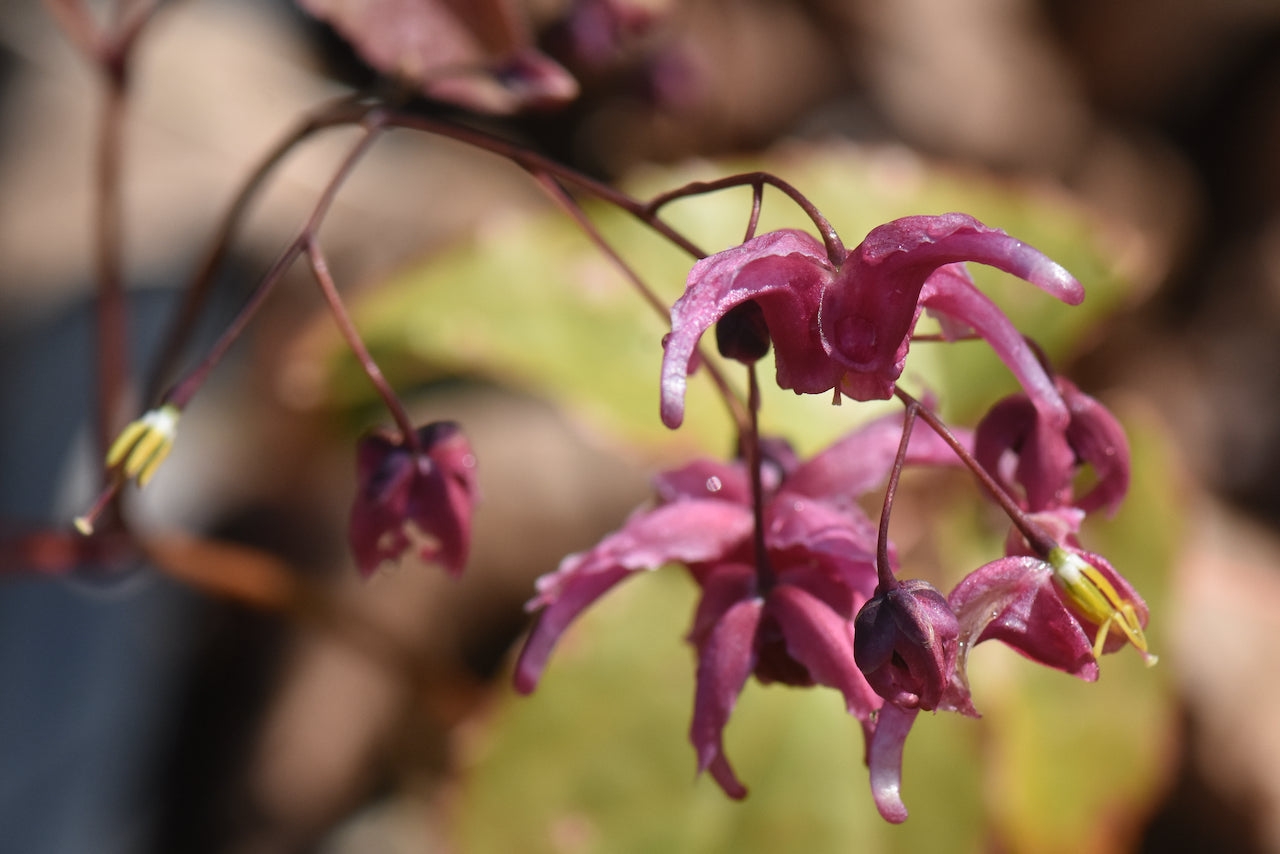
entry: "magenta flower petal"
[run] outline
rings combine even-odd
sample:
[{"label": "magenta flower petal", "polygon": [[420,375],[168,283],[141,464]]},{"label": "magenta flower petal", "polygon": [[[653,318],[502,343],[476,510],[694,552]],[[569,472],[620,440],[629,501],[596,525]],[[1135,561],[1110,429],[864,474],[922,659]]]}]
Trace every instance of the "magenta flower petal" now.
[{"label": "magenta flower petal", "polygon": [[723,745],[723,730],[742,689],[755,666],[755,638],[764,603],[756,597],[733,604],[715,625],[699,650],[694,710],[690,733],[690,739],[696,751],[699,773],[709,771],[729,797],[740,799],[746,796],[746,789],[736,777],[724,754]]},{"label": "magenta flower petal", "polygon": [[567,557],[556,571],[540,578],[537,583],[538,594],[525,606],[530,610],[544,608],[525,642],[516,669],[515,684],[522,693],[532,692],[559,637],[582,610],[634,571],[655,569],[669,562],[699,563],[721,557],[749,535],[752,522],[749,508],[714,500],[686,500],[634,514],[622,529],[608,536],[589,551]]},{"label": "magenta flower petal", "polygon": [[921,303],[928,308],[939,311],[966,324],[986,341],[1019,381],[1042,418],[1063,427],[1068,419],[1066,404],[1032,347],[1004,313],[974,285],[971,277],[963,264],[951,264],[940,268],[928,278],[922,291]]},{"label": "magenta flower petal", "polygon": [[728,250],[697,261],[689,275],[685,294],[673,305],[671,331],[665,343],[661,388],[661,413],[664,424],[674,429],[683,421],[685,389],[696,346],[704,333],[730,310],[749,300],[755,300],[761,309],[774,347],[778,383],[799,393],[819,393],[833,388],[836,374],[821,345],[816,329],[816,313],[822,289],[832,276],[822,244],[801,231],[785,230],[761,235]]},{"label": "magenta flower petal", "polygon": [[[849,433],[798,467],[786,481],[782,489],[786,492],[841,503],[852,503],[864,494],[884,484],[892,467],[902,435],[903,418],[902,414],[893,414],[871,421]],[[923,428],[913,430],[908,450],[907,465],[959,465],[959,460],[954,451],[933,431]],[[960,430],[957,435],[965,443],[970,437]]]},{"label": "magenta flower petal", "polygon": [[608,569],[571,577],[559,585],[555,599],[540,612],[521,650],[514,672],[514,685],[521,694],[529,694],[535,690],[551,653],[562,634],[579,614],[617,584],[632,575],[632,570],[616,565]]},{"label": "magenta flower petal", "polygon": [[686,639],[696,647],[701,648],[710,634],[727,611],[739,602],[756,596],[757,575],[754,566],[738,563],[725,563],[711,567],[700,579],[701,595],[695,614],[692,627]]},{"label": "magenta flower petal", "polygon": [[[1128,491],[1130,472],[1130,453],[1123,429],[1106,408],[1060,376],[1054,380],[1065,406],[1066,421],[1046,418],[1043,410],[1024,394],[1012,395],[996,403],[978,425],[975,435],[975,458],[1009,488],[1014,483],[1023,486],[1026,506],[1035,513],[1070,505],[1086,511],[1103,508],[1113,512]],[[1082,462],[1092,466],[1096,483],[1085,495],[1073,499],[1073,481]]]},{"label": "magenta flower petal", "polygon": [[714,499],[742,505],[750,505],[750,481],[745,465],[739,462],[729,463],[701,459],[690,463],[679,469],[663,472],[654,477],[653,481],[655,490],[661,503],[669,503],[683,499]]},{"label": "magenta flower petal", "polygon": [[974,433],[974,455],[978,462],[999,480],[1010,493],[1014,484],[1026,480],[1051,480],[1054,484],[1048,491],[1050,495],[1057,494],[1062,477],[1056,470],[1060,466],[1048,466],[1050,474],[1043,474],[1021,468],[1023,445],[1035,428],[1037,417],[1036,409],[1027,396],[1020,393],[1003,398],[992,405],[980,422]]},{"label": "magenta flower petal", "polygon": [[1035,662],[1069,673],[1087,681],[1095,681],[1098,676],[1098,666],[1092,651],[1091,641],[1078,620],[1064,604],[1054,584],[1050,565],[1034,557],[1015,556],[996,560],[970,573],[950,593],[948,601],[959,621],[961,646],[966,648],[987,640],[1000,640]]},{"label": "magenta flower petal", "polygon": [[538,595],[526,605],[531,609],[548,604],[557,596],[560,585],[567,580],[618,566],[630,570],[655,569],[667,563],[699,563],[723,557],[731,548],[748,537],[751,531],[752,519],[749,507],[715,500],[694,500],[690,499],[645,510],[633,514],[621,529],[609,535],[589,551],[565,557],[557,571],[537,579]]},{"label": "magenta flower petal", "polygon": [[1083,393],[1067,379],[1058,378],[1057,382],[1069,409],[1070,419],[1066,439],[1078,457],[1093,468],[1096,484],[1090,491],[1076,499],[1075,505],[1086,512],[1101,508],[1114,513],[1128,491],[1130,479],[1130,452],[1124,429],[1107,408],[1093,398]]},{"label": "magenta flower petal", "polygon": [[823,292],[819,311],[821,339],[830,356],[849,371],[840,388],[859,400],[891,397],[893,384],[901,374],[911,332],[920,311],[920,294],[926,280],[942,265],[969,260],[993,266],[1023,278],[1072,305],[1083,300],[1083,288],[1062,267],[1038,251],[961,213],[903,218],[874,229],[846,259],[832,284]]},{"label": "magenta flower petal", "polygon": [[469,551],[472,513],[478,490],[475,473],[476,460],[468,441],[457,425],[451,422],[435,422],[417,430],[421,454],[401,442],[401,437],[380,430],[361,438],[357,451],[357,491],[350,514],[349,539],[362,576],[371,576],[384,561],[397,561],[412,549],[423,561],[440,563],[454,577],[462,573]]},{"label": "magenta flower petal", "polygon": [[902,823],[907,817],[908,813],[901,796],[902,759],[905,740],[920,709],[904,709],[891,703],[885,703],[879,711],[868,753],[868,759],[872,795],[878,810],[884,819],[892,823]]},{"label": "magenta flower petal", "polygon": [[848,616],[842,616],[826,602],[801,587],[791,584],[781,584],[769,594],[766,607],[781,630],[789,654],[807,669],[814,682],[840,690],[848,712],[866,725],[879,700],[854,662],[853,628]]},{"label": "magenta flower petal", "polygon": [[801,549],[807,554],[818,552],[837,555],[848,560],[861,561],[874,560],[877,534],[876,527],[857,505],[842,507],[819,500],[796,496],[784,491],[768,507],[766,515],[766,537],[771,551],[785,552],[790,549]]}]

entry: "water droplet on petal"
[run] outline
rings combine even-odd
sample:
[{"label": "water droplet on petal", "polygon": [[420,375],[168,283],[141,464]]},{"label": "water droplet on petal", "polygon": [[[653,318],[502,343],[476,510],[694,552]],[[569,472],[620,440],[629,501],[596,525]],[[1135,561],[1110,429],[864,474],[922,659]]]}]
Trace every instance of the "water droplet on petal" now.
[{"label": "water droplet on petal", "polygon": [[721,479],[716,476],[712,476],[707,479],[705,486],[708,492],[713,494],[718,492],[724,487]]}]

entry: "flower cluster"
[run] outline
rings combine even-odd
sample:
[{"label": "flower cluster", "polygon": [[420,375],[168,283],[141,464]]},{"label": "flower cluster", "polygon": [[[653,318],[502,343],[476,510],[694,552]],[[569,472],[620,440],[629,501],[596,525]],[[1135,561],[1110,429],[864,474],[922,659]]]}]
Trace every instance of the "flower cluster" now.
[{"label": "flower cluster", "polygon": [[[907,817],[900,793],[903,745],[920,709],[976,715],[965,672],[968,651],[977,643],[998,639],[1032,660],[1090,681],[1098,676],[1097,658],[1130,642],[1147,658],[1145,602],[1105,559],[1082,549],[1076,536],[1087,511],[1116,508],[1128,487],[1129,455],[1122,429],[1103,406],[1048,370],[1036,349],[974,284],[962,262],[976,261],[1013,273],[1072,305],[1084,298],[1080,283],[1042,253],[963,214],[900,219],[876,229],[847,255],[796,230],[767,233],[697,262],[675,307],[662,365],[661,416],[670,428],[682,423],[687,374],[696,366],[698,341],[714,325],[721,355],[750,366],[773,347],[778,384],[799,393],[828,393],[861,401],[900,397],[907,412],[868,423],[807,461],[799,462],[784,443],[759,438],[754,417],[741,426],[742,458],[726,463],[699,461],[657,477],[655,503],[633,515],[622,528],[542,578],[528,608],[540,612],[516,664],[515,685],[523,693],[534,691],[556,642],[577,616],[614,586],[643,570],[682,563],[702,590],[688,639],[697,652],[697,679],[690,736],[698,762],[732,798],[747,793],[724,753],[721,733],[748,678],[797,686],[824,685],[837,689],[864,731],[873,797],[882,816],[895,823]],[[946,596],[924,580],[897,577],[897,555],[886,534],[898,476],[910,465],[965,465],[1003,506],[1014,525],[1006,555],[969,573]],[[930,409],[897,387],[917,321],[925,310],[936,316],[947,339],[976,336],[986,340],[1023,386],[1023,393],[997,403],[972,435],[949,430]],[[857,501],[886,482],[884,508],[878,530]],[[1075,476],[1085,464],[1093,468],[1094,486],[1077,497]],[[912,431],[918,417],[933,429]]]},{"label": "flower cluster", "polygon": [[[606,591],[638,572],[677,562],[685,565],[703,592],[689,637],[698,652],[697,690],[691,734],[700,770],[708,770],[730,796],[746,795],[723,753],[720,734],[747,677],[799,686],[823,684],[841,691],[848,709],[871,735],[879,699],[855,663],[854,619],[876,590],[876,529],[856,501],[883,481],[892,466],[901,430],[901,416],[876,420],[801,464],[783,444],[774,443],[767,455],[762,551],[756,549],[750,478],[746,463],[699,461],[656,478],[656,505],[634,515],[624,527],[587,552],[567,557],[557,571],[540,579],[531,607],[542,609],[516,666],[516,687],[527,694],[535,688],[554,644],[573,619]],[[921,433],[911,445],[907,459],[914,464],[955,464],[955,454],[935,436]]]}]

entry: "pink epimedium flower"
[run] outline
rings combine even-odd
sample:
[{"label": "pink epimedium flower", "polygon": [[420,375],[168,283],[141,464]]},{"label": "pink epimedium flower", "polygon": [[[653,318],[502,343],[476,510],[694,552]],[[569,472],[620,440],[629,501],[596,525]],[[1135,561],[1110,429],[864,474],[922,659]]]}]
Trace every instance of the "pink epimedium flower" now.
[{"label": "pink epimedium flower", "polygon": [[836,392],[858,400],[887,399],[902,371],[912,332],[923,307],[945,315],[951,328],[968,327],[983,335],[1022,380],[1048,385],[1029,350],[1002,313],[975,289],[958,262],[977,261],[1019,276],[1071,305],[1083,300],[1083,288],[1063,268],[1033,248],[964,214],[906,217],[876,228],[844,259],[830,259],[820,241],[795,229],[771,232],[695,263],[684,294],[672,308],[672,333],[667,337],[662,373],[661,411],[664,424],[674,428],[682,422],[686,384],[700,337],[734,308],[751,300],[758,305],[774,349],[778,384],[800,393]]},{"label": "pink epimedium flower", "polygon": [[897,599],[878,592],[857,617],[855,653],[870,682],[887,701],[880,708],[867,746],[872,795],[883,818],[896,823],[907,819],[907,810],[901,796],[901,768],[905,741],[920,710],[933,708],[978,716],[969,693],[966,670],[968,653],[975,644],[998,639],[1035,662],[1093,682],[1099,677],[1098,658],[1131,642],[1151,665],[1156,659],[1148,651],[1144,630],[1149,617],[1146,605],[1130,584],[1101,556],[1058,546],[1044,559],[1020,555],[994,560],[966,576],[944,600],[923,582],[899,582]]},{"label": "pink epimedium flower", "polygon": [[[1035,662],[1093,682],[1098,676],[1097,658],[1131,643],[1150,664],[1156,660],[1148,651],[1144,630],[1148,620],[1148,607],[1131,585],[1101,556],[1071,548],[1055,547],[1045,559],[1020,555],[995,560],[967,575],[952,591],[947,598],[959,621],[962,650],[988,640],[999,640]],[[961,679],[965,662],[958,663]]]},{"label": "pink epimedium flower", "polygon": [[451,422],[434,422],[415,431],[419,451],[402,442],[400,436],[379,430],[361,438],[357,453],[357,494],[352,506],[349,535],[360,573],[367,578],[385,561],[397,561],[412,550],[422,561],[438,563],[452,575],[460,575],[466,563],[470,542],[472,510],[477,497],[476,460],[469,443],[459,427]]},{"label": "pink epimedium flower", "polygon": [[[1052,379],[1068,411],[1066,424],[1044,418],[1043,410],[1027,394],[1015,394],[996,403],[975,429],[975,458],[1012,493],[1015,484],[1022,488],[1025,508],[1035,513],[1073,507],[1085,512],[1101,508],[1113,513],[1127,493],[1130,477],[1130,452],[1123,428],[1107,408],[1062,377]],[[1083,464],[1089,464],[1095,476],[1093,486],[1081,496],[1074,496],[1073,480]]]},{"label": "pink epimedium flower", "polygon": [[[744,463],[696,462],[657,478],[658,504],[633,514],[623,527],[586,552],[567,557],[556,572],[543,577],[528,608],[541,610],[517,661],[514,682],[522,694],[534,691],[556,642],[574,619],[600,596],[634,574],[674,562],[684,564],[702,590],[689,638],[697,652],[697,684],[690,735],[701,771],[709,771],[727,794],[738,799],[747,794],[724,754],[721,734],[747,678],[799,686],[822,684],[840,690],[848,712],[860,721],[868,739],[874,727],[873,713],[882,703],[857,666],[854,653],[854,617],[876,589],[876,527],[855,502],[859,495],[884,481],[892,465],[902,429],[902,416],[891,416],[866,425],[802,464],[784,447],[765,442],[763,556],[757,550],[749,475]],[[954,452],[934,434],[920,431],[912,438],[907,457],[908,464],[956,464]]]}]

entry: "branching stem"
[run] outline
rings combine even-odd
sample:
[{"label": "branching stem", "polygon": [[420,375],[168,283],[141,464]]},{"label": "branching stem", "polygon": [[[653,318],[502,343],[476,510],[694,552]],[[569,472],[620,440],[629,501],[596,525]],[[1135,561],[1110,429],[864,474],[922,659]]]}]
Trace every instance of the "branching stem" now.
[{"label": "branching stem", "polygon": [[760,392],[755,363],[747,365],[749,386],[748,409],[750,415],[749,430],[741,435],[741,443],[744,448],[751,481],[753,522],[753,539],[759,595],[765,595],[776,584],[776,575],[772,567],[767,550],[765,532],[762,447],[759,430]]},{"label": "branching stem", "polygon": [[1040,556],[1046,558],[1051,550],[1058,545],[1048,533],[1030,517],[960,441],[954,435],[942,420],[931,410],[899,387],[895,387],[894,393],[910,409],[914,407],[918,416],[950,447],[1001,507],[1026,540],[1029,546]]},{"label": "branching stem", "polygon": [[[532,173],[548,194],[579,226],[597,249],[626,277],[648,305],[654,309],[664,323],[670,323],[670,309],[643,280],[631,265],[627,263],[604,237],[579,204],[565,189],[555,177],[545,173]],[[750,415],[738,395],[729,384],[719,366],[709,360],[699,346],[699,356],[705,371],[715,386],[740,434],[748,429]]]},{"label": "branching stem", "polygon": [[378,112],[370,112],[365,116],[365,132],[344,158],[297,236],[280,255],[249,297],[245,304],[201,362],[171,389],[164,400],[182,409],[186,406],[230,347],[239,337],[286,271],[313,240],[339,189],[360,160],[380,135],[385,127]]},{"label": "branching stem", "polygon": [[324,255],[315,236],[309,235],[306,242],[306,251],[311,268],[328,306],[344,339],[356,357],[377,392],[392,415],[402,435],[402,444],[417,455],[423,450],[413,423],[403,405],[369,352],[348,312],[334,283]]},{"label": "branching stem", "polygon": [[767,172],[755,172],[736,175],[709,182],[694,182],[655,197],[647,204],[647,211],[656,215],[660,208],[675,200],[745,185],[754,188],[752,225],[748,232],[754,234],[754,226],[758,218],[759,199],[763,186],[770,185],[782,191],[808,216],[822,236],[830,264],[838,267],[847,257],[848,252],[833,226],[809,199],[789,183]]}]

